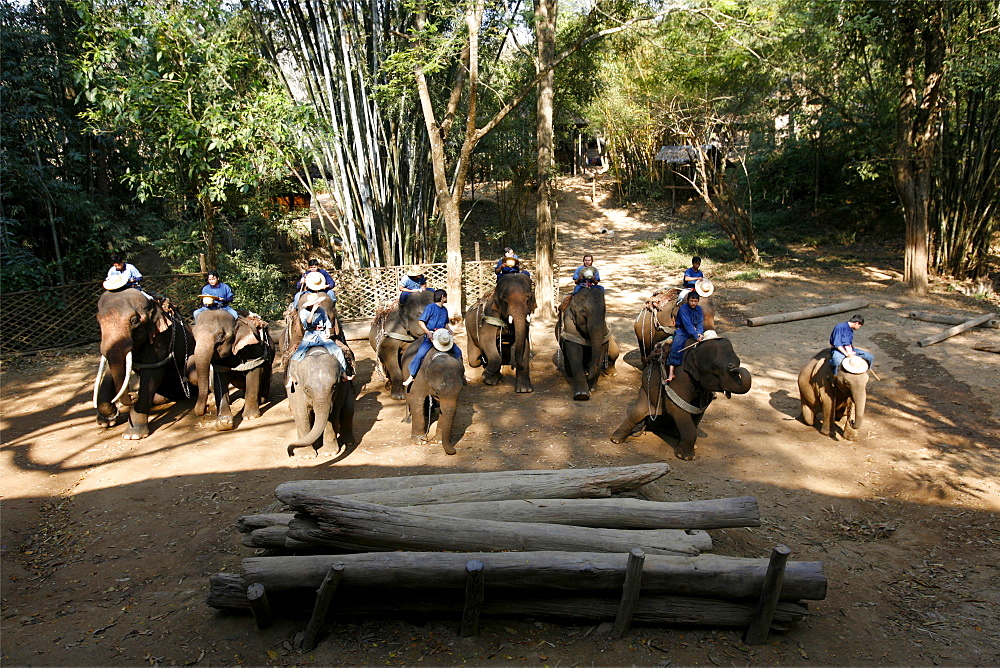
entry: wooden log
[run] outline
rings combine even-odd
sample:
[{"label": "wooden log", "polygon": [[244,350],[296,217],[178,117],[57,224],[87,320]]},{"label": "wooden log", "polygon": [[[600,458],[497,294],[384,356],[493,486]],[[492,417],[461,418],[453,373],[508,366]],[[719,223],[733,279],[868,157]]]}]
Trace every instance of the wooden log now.
[{"label": "wooden log", "polygon": [[621,599],[612,631],[612,638],[620,639],[631,623],[639,596],[641,586],[642,572],[645,555],[639,548],[633,548],[628,556],[625,579]]},{"label": "wooden log", "polygon": [[584,550],[603,552],[626,552],[632,545],[654,554],[676,554],[697,555],[708,536],[704,532],[673,530],[639,531],[590,528],[548,524],[503,522],[457,518],[356,501],[348,497],[322,497],[306,494],[286,494],[289,505],[310,515],[320,523],[320,531],[295,529],[290,523],[288,537],[307,543],[315,539],[347,549],[366,550],[417,550],[440,551],[460,550],[493,551]]},{"label": "wooden log", "polygon": [[265,514],[259,514],[242,516],[237,519],[236,524],[238,530],[243,533],[249,533],[256,530],[273,526],[287,526],[289,520],[293,517],[294,513],[269,513]]},{"label": "wooden log", "polygon": [[745,323],[749,326],[757,326],[781,323],[836,314],[848,311],[863,309],[869,306],[869,301],[862,299],[853,300],[810,309],[748,318]]},{"label": "wooden log", "polygon": [[534,498],[584,498],[609,497],[614,492],[631,490],[660,478],[671,470],[665,462],[623,467],[530,471],[514,471],[472,474],[450,474],[364,479],[289,481],[278,486],[275,493],[282,502],[293,493],[306,493],[321,496],[350,496],[359,500],[393,506]]},{"label": "wooden log", "polygon": [[980,343],[973,346],[973,350],[995,353],[1000,353],[1000,345],[993,345]]},{"label": "wooden log", "polygon": [[[261,582],[271,592],[299,588],[317,588],[332,562],[345,564],[345,572],[341,587],[346,590],[363,590],[372,588],[458,590],[465,586],[463,565],[472,559],[484,563],[486,586],[491,589],[541,589],[559,591],[620,591],[625,577],[627,558],[625,554],[538,551],[534,552],[482,553],[400,552],[329,555],[254,557],[243,559],[241,573],[245,582]],[[649,593],[756,599],[763,585],[769,560],[703,554],[696,557],[678,557],[647,554],[644,561],[643,591]],[[822,570],[822,562],[793,561],[787,564],[780,598],[820,600],[826,597],[827,581]]]},{"label": "wooden log", "polygon": [[930,336],[918,341],[918,345],[922,347],[933,345],[954,336],[998,316],[995,314],[986,314],[970,320],[945,330],[938,334]]},{"label": "wooden log", "polygon": [[[754,497],[742,497],[684,502],[659,502],[628,498],[616,497],[608,499],[531,499],[408,506],[407,510],[474,519],[487,519],[501,521],[550,523],[603,528],[644,529],[674,528],[679,529],[708,529],[753,526],[760,526],[758,503]],[[237,524],[240,530],[288,524],[294,513],[244,516],[238,519]]]},{"label": "wooden log", "polygon": [[247,609],[251,606],[246,596],[247,588],[246,582],[239,574],[231,573],[217,573],[209,576],[209,591],[206,602],[211,607],[219,609]]},{"label": "wooden log", "polygon": [[263,584],[255,583],[248,586],[246,592],[246,597],[256,623],[257,629],[264,629],[269,627],[273,622],[273,617],[270,604]]},{"label": "wooden log", "polygon": [[779,594],[782,586],[783,574],[790,551],[785,545],[778,545],[772,551],[764,583],[751,621],[744,637],[744,642],[749,645],[758,645],[766,643],[769,631],[779,599]]},{"label": "wooden log", "polygon": [[476,560],[470,560],[466,565],[466,576],[465,597],[462,614],[462,621],[460,633],[462,637],[468,637],[478,635],[480,619],[485,595],[485,583],[483,571],[483,563]]},{"label": "wooden log", "polygon": [[304,634],[301,645],[303,650],[310,651],[315,648],[315,640],[321,628],[327,617],[330,604],[341,580],[345,567],[341,564],[331,564],[325,577],[318,590],[312,614]]},{"label": "wooden log", "polygon": [[[912,319],[943,324],[956,325],[966,322],[971,318],[965,316],[959,316],[942,314],[938,314],[927,312],[916,311],[908,313],[908,317]],[[995,329],[1000,328],[1000,318],[995,318],[979,324],[977,327],[982,328],[991,328]]]}]

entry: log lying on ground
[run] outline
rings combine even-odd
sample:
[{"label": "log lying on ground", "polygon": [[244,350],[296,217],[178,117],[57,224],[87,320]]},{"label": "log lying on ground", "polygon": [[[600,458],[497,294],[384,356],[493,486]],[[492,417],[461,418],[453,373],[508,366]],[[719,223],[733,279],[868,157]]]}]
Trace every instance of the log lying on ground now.
[{"label": "log lying on ground", "polygon": [[[908,314],[908,318],[929,322],[953,325],[961,324],[968,321],[970,318],[966,316],[957,316],[916,311]],[[977,325],[977,327],[984,328],[1000,328],[1000,318],[994,318]]]},{"label": "log lying on ground", "polygon": [[502,551],[581,550],[603,552],[626,552],[634,546],[650,554],[697,555],[700,550],[696,545],[710,544],[711,538],[703,532],[694,531],[690,534],[679,530],[636,531],[577,527],[551,524],[500,522],[449,517],[356,501],[348,497],[325,497],[296,493],[286,495],[286,503],[310,516],[319,523],[319,530],[298,528],[294,519],[289,525],[288,537],[292,539],[360,551],[385,550],[462,551],[470,550],[488,552]]},{"label": "log lying on ground", "polygon": [[[630,529],[709,529],[754,526],[760,526],[759,509],[755,497],[737,497],[733,498],[685,502],[660,502],[626,498],[596,499],[533,499],[410,506],[406,510],[433,513],[453,517],[518,522],[534,522],[605,528]],[[238,529],[244,533],[276,525],[288,525],[293,513],[242,516],[237,521]]]},{"label": "log lying on ground", "polygon": [[918,345],[923,347],[932,345],[963,332],[989,320],[998,317],[997,314],[987,314],[969,320],[963,323],[950,328],[936,335],[930,336],[918,341]]},{"label": "log lying on ground", "polygon": [[757,326],[780,323],[825,316],[868,307],[870,303],[862,298],[850,301],[804,310],[749,318],[745,321],[748,326]]},{"label": "log lying on ground", "polygon": [[670,472],[669,464],[656,463],[633,466],[584,469],[507,471],[490,473],[426,475],[374,479],[318,480],[292,481],[280,484],[275,493],[278,499],[287,504],[289,494],[306,493],[321,496],[350,496],[356,500],[398,506],[476,501],[490,501],[532,498],[587,498],[610,497],[612,493],[634,489],[658,479]]},{"label": "log lying on ground", "polygon": [[[332,563],[346,566],[340,586],[346,591],[369,588],[418,589],[464,589],[466,563],[471,560],[483,562],[486,586],[490,589],[549,589],[559,591],[620,590],[624,580],[628,554],[609,553],[543,551],[539,552],[475,553],[397,552],[338,555],[257,557],[243,559],[241,573],[246,584],[261,583],[270,592],[300,588],[317,589]],[[678,557],[662,555],[646,555],[642,579],[642,593],[712,596],[724,598],[752,598],[759,595],[769,560],[703,554],[696,557]],[[789,561],[786,566],[780,598],[820,600],[826,597],[827,581],[820,562]]]},{"label": "log lying on ground", "polygon": [[973,350],[995,353],[1000,353],[1000,345],[992,345],[980,343],[973,346]]},{"label": "log lying on ground", "polygon": [[[633,622],[706,626],[747,626],[751,620],[756,606],[752,602],[721,599],[658,595],[641,595],[638,601],[632,618]],[[613,597],[581,597],[507,598],[492,596],[484,600],[482,614],[494,616],[513,616],[520,617],[543,616],[577,620],[608,621],[615,619],[621,594],[615,593]],[[355,618],[362,615],[381,616],[411,613],[427,614],[460,613],[463,606],[463,596],[457,592],[436,593],[419,597],[399,595],[381,596],[374,602],[370,594],[338,595],[334,601],[332,616],[336,618]],[[246,596],[247,583],[237,574],[219,573],[210,577],[210,590],[207,601],[209,606],[221,609],[245,609],[250,606]],[[780,601],[774,616],[774,624],[784,625],[798,621],[808,615],[808,607],[802,602]],[[277,596],[271,605],[279,606],[284,602]]]}]

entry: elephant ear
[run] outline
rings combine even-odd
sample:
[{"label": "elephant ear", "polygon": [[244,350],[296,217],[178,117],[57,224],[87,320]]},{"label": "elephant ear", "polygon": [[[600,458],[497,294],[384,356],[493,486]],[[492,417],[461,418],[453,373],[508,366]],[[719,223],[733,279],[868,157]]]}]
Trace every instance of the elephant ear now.
[{"label": "elephant ear", "polygon": [[152,310],[150,317],[153,335],[162,333],[168,330],[172,326],[172,321],[167,312],[159,305],[152,301],[150,302]]},{"label": "elephant ear", "polygon": [[257,333],[256,328],[252,326],[242,318],[236,321],[235,336],[233,346],[233,354],[237,353],[246,347],[258,343]]}]

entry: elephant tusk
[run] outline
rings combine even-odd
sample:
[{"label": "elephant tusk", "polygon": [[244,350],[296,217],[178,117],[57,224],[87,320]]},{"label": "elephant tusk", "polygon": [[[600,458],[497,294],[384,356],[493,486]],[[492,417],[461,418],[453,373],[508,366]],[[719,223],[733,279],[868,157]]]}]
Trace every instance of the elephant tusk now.
[{"label": "elephant tusk", "polygon": [[508,322],[511,324],[513,324],[514,320],[512,315],[509,315],[508,318]]},{"label": "elephant tusk", "polygon": [[125,361],[126,365],[125,373],[122,385],[115,396],[111,401],[112,404],[116,403],[125,392],[127,389],[130,376],[132,369],[132,353],[130,350],[126,355]]},{"label": "elephant tusk", "polygon": [[210,364],[209,370],[209,374],[208,391],[213,393],[214,389],[215,372],[214,365]]},{"label": "elephant tusk", "polygon": [[526,321],[530,324],[530,323],[532,319],[532,314],[528,314],[526,317]]},{"label": "elephant tusk", "polygon": [[99,367],[94,385],[93,396],[93,400],[94,408],[96,409],[98,405],[98,395],[99,387],[107,370],[107,362],[106,358],[103,354],[100,360]]}]

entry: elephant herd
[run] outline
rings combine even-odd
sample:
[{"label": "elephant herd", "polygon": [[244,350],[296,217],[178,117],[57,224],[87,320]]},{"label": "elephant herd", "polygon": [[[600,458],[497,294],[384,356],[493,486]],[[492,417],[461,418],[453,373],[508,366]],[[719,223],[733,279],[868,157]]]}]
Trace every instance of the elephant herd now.
[{"label": "elephant herd", "polygon": [[[125,439],[141,439],[149,435],[148,415],[153,404],[194,397],[196,416],[214,415],[214,429],[222,431],[235,427],[229,401],[230,384],[244,392],[243,418],[252,420],[260,416],[260,403],[267,399],[276,347],[264,321],[251,315],[234,320],[226,311],[203,311],[191,328],[167,298],[151,298],[135,288],[105,292],[99,300],[97,317],[101,329],[100,362],[93,395],[99,425],[108,429],[118,423],[120,405],[129,406]],[[643,367],[638,393],[620,426],[609,437],[617,444],[648,426],[676,440],[675,455],[684,460],[694,459],[698,423],[717,394],[747,394],[753,381],[727,338],[707,338],[687,351],[672,383],[665,383],[673,300],[658,293],[636,318],[635,330]],[[432,422],[437,422],[437,433],[428,440],[441,444],[447,454],[456,454],[453,425],[465,381],[463,360],[434,349],[425,357],[411,386],[403,387],[404,373],[423,334],[418,318],[432,299],[433,291],[424,291],[380,308],[370,328],[369,341],[391,398],[406,401],[413,440],[425,440]],[[298,434],[288,447],[290,457],[300,447],[311,457],[323,446],[338,455],[355,442],[353,427],[356,391],[347,370],[322,345],[291,358],[304,333],[297,313],[290,308],[282,341],[286,391]],[[531,279],[525,274],[500,275],[495,290],[474,303],[464,315],[469,366],[483,368],[483,383],[497,386],[504,364],[514,369],[514,391],[531,393],[529,328],[535,301]],[[574,400],[588,400],[602,375],[614,376],[619,347],[608,327],[604,290],[595,287],[578,290],[561,304],[554,330],[559,345],[554,361],[568,379]],[[864,417],[867,374],[831,374],[828,351],[821,351],[800,371],[799,382],[803,421],[833,435],[833,422],[850,414],[844,437],[853,438]],[[350,366],[354,360],[338,323],[333,329]],[[336,324],[335,306],[327,296],[320,304]],[[132,371],[139,377],[135,395],[126,391]],[[714,327],[714,309],[707,303],[705,324]]]}]

